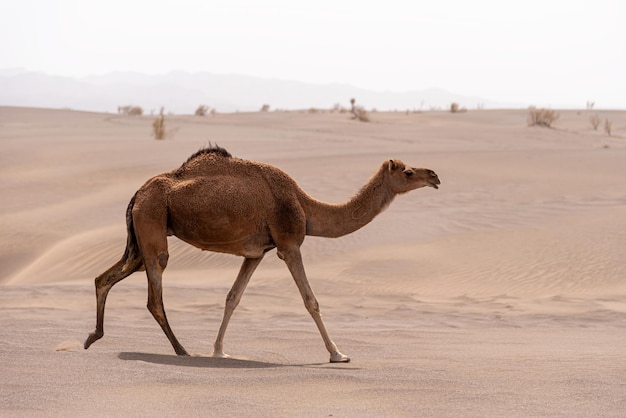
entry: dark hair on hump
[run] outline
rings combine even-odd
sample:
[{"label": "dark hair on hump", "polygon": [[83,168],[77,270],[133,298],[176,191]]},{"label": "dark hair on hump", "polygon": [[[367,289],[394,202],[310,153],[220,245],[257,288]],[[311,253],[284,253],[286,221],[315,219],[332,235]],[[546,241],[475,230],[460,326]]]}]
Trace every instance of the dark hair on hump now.
[{"label": "dark hair on hump", "polygon": [[209,144],[208,146],[200,149],[189,157],[183,165],[188,163],[198,157],[208,154],[213,154],[221,156],[225,158],[232,158],[232,155],[225,149],[221,147],[216,144],[215,145]]}]

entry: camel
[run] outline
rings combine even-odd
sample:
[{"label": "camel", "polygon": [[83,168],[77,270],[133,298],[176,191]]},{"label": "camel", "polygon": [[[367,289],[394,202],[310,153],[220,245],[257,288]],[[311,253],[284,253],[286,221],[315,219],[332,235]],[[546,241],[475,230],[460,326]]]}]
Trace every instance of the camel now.
[{"label": "camel", "polygon": [[440,181],[433,170],[409,167],[399,160],[386,160],[362,189],[350,200],[341,204],[330,204],[319,201],[306,194],[288,174],[270,165],[236,158],[220,146],[208,146],[193,154],[178,169],[158,175],[148,180],[133,196],[126,209],[127,242],[124,253],[120,260],[95,279],[97,306],[96,328],[85,341],[84,348],[88,348],[104,334],[103,324],[106,298],[112,286],[137,271],[145,270],[148,278],[148,309],[161,327],[177,355],[188,355],[169,326],[162,299],[162,276],[169,259],[167,237],[173,235],[185,242],[203,250],[232,254],[245,257],[239,273],[226,299],[223,317],[214,345],[213,357],[228,357],[222,347],[227,326],[253,273],[267,252],[276,248],[278,257],[285,262],[300,292],[305,306],[318,328],[332,362],[349,362],[350,358],[340,352],[330,337],[321,316],[318,302],[309,284],[303,265],[300,248],[306,236],[339,237],[354,232],[367,224],[390,204],[396,195],[427,186],[437,189]]}]

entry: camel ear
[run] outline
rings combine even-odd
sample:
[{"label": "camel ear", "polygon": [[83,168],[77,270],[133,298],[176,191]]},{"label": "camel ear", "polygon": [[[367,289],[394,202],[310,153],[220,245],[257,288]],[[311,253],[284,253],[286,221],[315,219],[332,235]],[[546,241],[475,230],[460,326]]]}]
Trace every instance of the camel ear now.
[{"label": "camel ear", "polygon": [[392,159],[390,159],[389,162],[389,171],[393,171],[397,169],[397,165],[395,161]]}]

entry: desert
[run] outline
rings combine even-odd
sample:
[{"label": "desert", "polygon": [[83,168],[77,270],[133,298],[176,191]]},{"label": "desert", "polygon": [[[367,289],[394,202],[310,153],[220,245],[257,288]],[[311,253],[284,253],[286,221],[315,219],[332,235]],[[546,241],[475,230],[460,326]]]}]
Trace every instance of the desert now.
[{"label": "desert", "polygon": [[[157,141],[152,135],[154,115],[137,116],[58,109],[0,107],[0,346],[0,416],[263,416],[282,417],[623,416],[626,404],[626,111],[562,109],[552,128],[528,126],[528,109],[470,109],[464,112],[436,111],[369,112],[370,122],[353,121],[350,114],[325,110],[246,112],[165,116],[166,138]],[[104,337],[86,351],[82,345],[96,323],[94,278],[120,259],[126,243],[125,210],[132,196],[151,176],[178,168],[190,155],[209,144],[219,144],[235,156],[274,165],[289,174],[311,197],[336,204],[353,197],[384,161],[397,158],[413,166],[434,169],[441,181],[440,189],[424,188],[397,197],[383,213],[357,232],[338,238],[307,237],[302,246],[304,265],[330,335],[351,361],[333,364],[284,262],[270,251],[253,276],[230,323],[224,345],[231,358],[210,358],[227,296],[241,264],[241,257],[200,251],[173,237],[168,240],[170,259],[163,276],[164,305],[173,331],[192,356],[178,357],[147,308],[146,273],[138,271],[112,288],[107,303]],[[595,113],[611,123],[610,134],[589,124]]]}]

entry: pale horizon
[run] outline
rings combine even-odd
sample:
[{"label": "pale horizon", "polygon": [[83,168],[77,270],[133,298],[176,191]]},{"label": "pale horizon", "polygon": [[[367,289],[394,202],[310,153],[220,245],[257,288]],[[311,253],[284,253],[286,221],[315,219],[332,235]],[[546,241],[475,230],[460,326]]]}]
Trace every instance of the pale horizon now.
[{"label": "pale horizon", "polygon": [[470,4],[460,1],[451,1],[419,7],[396,1],[386,2],[384,8],[348,1],[339,3],[323,1],[304,7],[288,2],[273,0],[261,5],[251,1],[233,1],[214,4],[188,0],[170,8],[141,1],[129,3],[118,1],[90,4],[69,0],[61,0],[53,3],[41,1],[18,2],[0,7],[0,34],[11,41],[0,45],[0,69],[18,68],[53,75],[79,77],[117,72],[134,72],[157,75],[176,71],[242,75],[319,84],[343,84],[374,91],[404,92],[436,88],[462,95],[484,97],[494,101],[544,104],[559,107],[584,107],[588,100],[603,108],[626,108],[626,52],[622,44],[626,31],[621,19],[626,13],[626,4],[616,0],[506,3],[483,0]]}]

